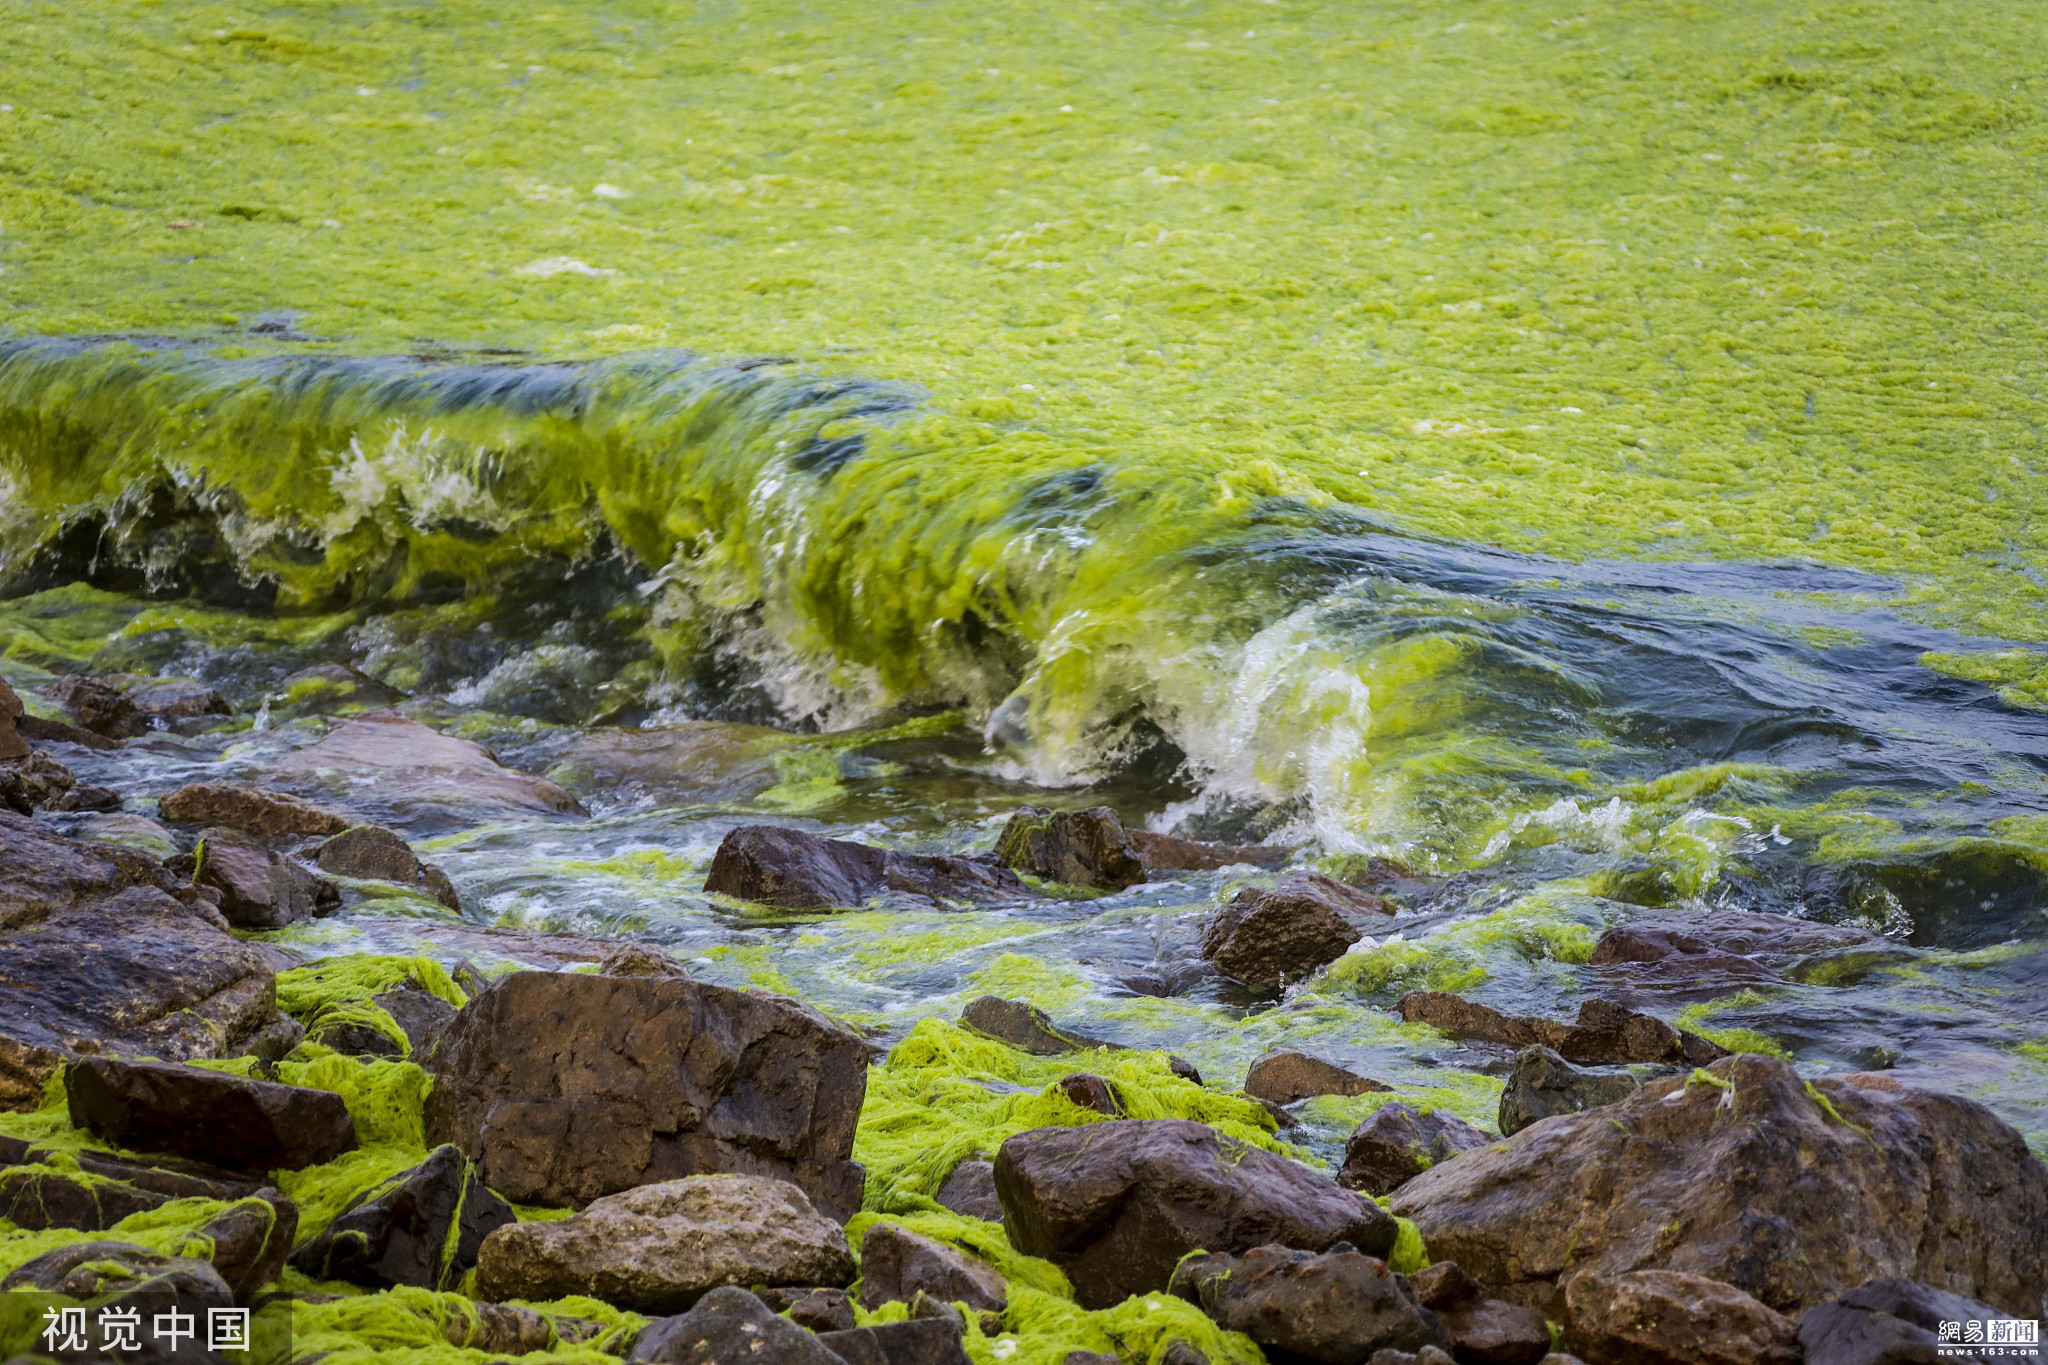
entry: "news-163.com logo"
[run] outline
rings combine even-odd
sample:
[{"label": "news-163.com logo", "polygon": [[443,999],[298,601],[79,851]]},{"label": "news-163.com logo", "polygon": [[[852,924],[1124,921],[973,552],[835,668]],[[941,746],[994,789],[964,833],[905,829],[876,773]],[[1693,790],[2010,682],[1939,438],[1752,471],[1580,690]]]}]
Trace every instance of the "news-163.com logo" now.
[{"label": "news-163.com logo", "polygon": [[1941,1321],[1938,1330],[1939,1353],[1943,1355],[1968,1356],[1981,1359],[2011,1356],[2016,1359],[2039,1359],[2038,1350],[2017,1348],[2039,1347],[2039,1320],[1993,1318],[1985,1320]]}]

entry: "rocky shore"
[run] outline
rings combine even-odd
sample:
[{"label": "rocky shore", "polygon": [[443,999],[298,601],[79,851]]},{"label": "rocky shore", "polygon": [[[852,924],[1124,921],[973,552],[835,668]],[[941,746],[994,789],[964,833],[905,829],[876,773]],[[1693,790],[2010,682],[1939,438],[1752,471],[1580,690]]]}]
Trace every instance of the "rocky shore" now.
[{"label": "rocky shore", "polygon": [[[579,820],[577,798],[468,741],[393,712],[357,707],[256,781],[121,784],[123,746],[222,717],[229,702],[196,682],[69,676],[24,699],[0,681],[0,1285],[105,1306],[127,1300],[252,1309],[260,1359],[977,1365],[1422,1365],[1865,1365],[2038,1356],[1947,1353],[1943,1324],[2048,1318],[2048,1171],[2014,1128],[1972,1098],[1903,1084],[1882,1070],[1820,1077],[1617,1000],[1589,998],[1571,1019],[1508,1013],[1452,990],[1406,992],[1395,1016],[1489,1054],[1506,1077],[1491,1129],[1310,1049],[1278,1047],[1229,1077],[1160,1051],[1124,1048],[1031,1001],[991,995],[883,1041],[806,1001],[699,980],[683,960],[639,943],[450,924],[438,956],[304,952],[274,938],[374,893],[457,911],[464,896],[425,842],[507,814]],[[1111,893],[1188,870],[1242,867],[1248,880],[1198,927],[1207,971],[1269,997],[1326,969],[1396,920],[1403,869],[1291,867],[1287,849],[1204,844],[1130,827],[1100,807],[1013,815],[985,855],[920,854],[759,822],[723,834],[704,890],[763,912],[823,914],[893,895],[966,908]],[[1771,980],[1794,955],[1870,945],[1870,934],[1781,915],[1735,911],[1608,930],[1590,960],[1621,978]],[[1305,1107],[1333,1097],[1372,1104],[1334,1163],[1290,1139]],[[45,1357],[25,1296],[5,1296],[0,1356]],[[114,779],[93,785],[71,771],[83,753]],[[488,935],[505,950],[488,966],[464,946]],[[131,815],[119,841],[83,818]]]}]

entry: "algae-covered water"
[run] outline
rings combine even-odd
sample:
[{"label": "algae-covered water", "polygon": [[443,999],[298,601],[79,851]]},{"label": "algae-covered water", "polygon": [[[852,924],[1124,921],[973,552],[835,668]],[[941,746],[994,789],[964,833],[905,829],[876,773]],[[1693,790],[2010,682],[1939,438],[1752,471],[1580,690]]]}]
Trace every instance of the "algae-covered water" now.
[{"label": "algae-covered water", "polygon": [[[1401,990],[1427,985],[1550,1014],[1603,987],[1585,961],[1601,928],[1661,905],[1772,909],[1880,931],[1890,942],[1739,995],[1650,1001],[1703,1031],[1825,1071],[1879,1067],[1984,1098],[2048,1149],[2048,480],[2043,4],[1202,3],[1065,7],[586,4],[557,8],[442,5],[12,5],[0,103],[0,665],[23,687],[73,669],[204,676],[241,708],[220,730],[78,764],[122,785],[251,776],[365,702],[284,681],[310,663],[349,663],[407,696],[406,711],[571,787],[589,820],[397,821],[454,875],[473,923],[655,940],[709,978],[787,989],[889,1039],[984,992],[1030,998],[1073,1026],[1183,1053],[1226,1086],[1267,1046],[1303,1046],[1489,1121],[1500,1068],[1388,1013]],[[907,848],[984,849],[1017,805],[1106,802],[1155,829],[1292,845],[1307,866],[1389,855],[1415,872],[1398,928],[1275,1003],[1200,971],[1195,927],[1249,869],[998,910],[883,908],[776,919],[697,890],[722,831],[762,818]],[[304,950],[477,954],[424,904],[372,899],[289,939]],[[1327,1105],[1300,1140],[1327,1155],[1355,1113]]]}]

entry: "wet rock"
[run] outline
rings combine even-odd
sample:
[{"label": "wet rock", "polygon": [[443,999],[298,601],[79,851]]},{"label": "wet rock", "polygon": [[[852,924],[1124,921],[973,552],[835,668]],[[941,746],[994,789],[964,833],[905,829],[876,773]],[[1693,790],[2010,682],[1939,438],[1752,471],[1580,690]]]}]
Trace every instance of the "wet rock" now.
[{"label": "wet rock", "polygon": [[272,770],[281,779],[356,795],[363,803],[391,810],[409,824],[446,827],[516,811],[583,815],[582,806],[553,782],[505,767],[480,745],[435,730],[390,712],[370,712],[345,722],[316,744],[286,757]]},{"label": "wet rock", "polygon": [[18,722],[26,712],[18,696],[4,678],[0,678],[0,762],[8,762],[26,757],[30,751],[29,745],[19,732]]},{"label": "wet rock", "polygon": [[197,679],[186,677],[161,677],[134,680],[123,685],[122,694],[145,718],[176,727],[184,723],[231,715],[234,709],[219,691]]},{"label": "wet rock", "polygon": [[994,851],[997,862],[1045,881],[1117,891],[1144,881],[1146,873],[1138,853],[1116,813],[1110,807],[1100,806],[1078,811],[1053,812],[1032,808],[1014,814],[1000,832]]},{"label": "wet rock", "polygon": [[186,1065],[97,1057],[76,1061],[66,1069],[65,1083],[70,1121],[128,1149],[176,1154],[238,1172],[261,1173],[322,1164],[356,1147],[355,1128],[341,1096],[330,1092],[262,1081]]},{"label": "wet rock", "polygon": [[25,714],[16,721],[18,732],[27,739],[45,743],[71,744],[98,751],[111,751],[121,748],[123,741],[65,722],[32,714]]},{"label": "wet rock", "polygon": [[1270,846],[1231,846],[1199,842],[1145,830],[1127,829],[1126,833],[1144,868],[1153,871],[1205,871],[1240,865],[1273,866],[1284,862],[1290,854],[1288,849]]},{"label": "wet rock", "polygon": [[1222,1327],[1247,1334],[1263,1348],[1318,1365],[1359,1365],[1381,1349],[1416,1350],[1428,1346],[1447,1348],[1451,1341],[1436,1316],[1417,1302],[1404,1279],[1378,1260],[1345,1245],[1319,1253],[1277,1246],[1260,1246],[1238,1255],[1214,1254],[1191,1257],[1173,1274],[1173,1291],[1197,1304]]},{"label": "wet rock", "polygon": [[184,786],[159,799],[159,810],[164,818],[182,823],[234,829],[265,840],[337,835],[356,823],[345,815],[283,793],[232,785],[197,783]]},{"label": "wet rock", "polygon": [[65,1245],[27,1262],[0,1279],[0,1290],[37,1290],[83,1300],[106,1298],[108,1305],[139,1296],[167,1311],[174,1304],[179,1311],[197,1312],[203,1322],[206,1309],[235,1307],[235,1294],[213,1265],[204,1259],[161,1255],[128,1243],[113,1241],[84,1241]]},{"label": "wet rock", "polygon": [[148,728],[146,719],[134,702],[117,688],[103,681],[79,675],[66,675],[45,690],[48,700],[66,711],[80,727],[110,739],[125,739],[141,734]]},{"label": "wet rock", "polygon": [[1116,1049],[1117,1045],[1087,1034],[1059,1027],[1042,1011],[1026,1003],[993,996],[982,996],[971,1002],[962,1010],[961,1023],[967,1029],[1030,1055],[1051,1056],[1092,1049]]},{"label": "wet rock", "polygon": [[1735,1287],[1700,1275],[1648,1269],[1612,1276],[1583,1272],[1572,1277],[1565,1287],[1567,1341],[1591,1365],[1800,1365],[1794,1322]]},{"label": "wet rock", "polygon": [[2048,1270],[2048,1173],[2015,1130],[1973,1100],[1913,1088],[1873,1089],[1846,1077],[1807,1082],[1786,1063],[1753,1054],[1715,1062],[1704,1074],[1657,1080],[1615,1106],[1538,1123],[1497,1146],[1469,1152],[1414,1179],[1393,1195],[1393,1211],[1414,1221],[1435,1256],[1455,1261],[1504,1296],[1536,1307],[1556,1306],[1555,1287],[1582,1269],[1610,1279],[1637,1270],[1665,1270],[1721,1278],[1780,1313],[1796,1313],[1879,1276],[1902,1276],[1999,1306],[2010,1316],[2040,1317]]},{"label": "wet rock", "polygon": [[1544,1047],[1528,1047],[1517,1053],[1499,1105],[1498,1122],[1502,1135],[1511,1135],[1553,1114],[1578,1113],[1618,1103],[1635,1094],[1641,1083],[1625,1072],[1595,1072],[1574,1067],[1553,1051]]},{"label": "wet rock", "polygon": [[1375,1196],[1388,1195],[1416,1176],[1460,1153],[1482,1147],[1494,1141],[1490,1134],[1441,1109],[1425,1112],[1397,1100],[1384,1104],[1355,1129],[1348,1140],[1337,1180],[1343,1186]]},{"label": "wet rock", "polygon": [[[67,1154],[67,1162],[75,1161],[77,1170],[45,1164],[46,1152],[23,1140],[0,1137],[0,1217],[28,1231],[62,1226],[85,1231],[103,1231],[127,1217],[185,1197],[231,1202],[251,1197],[263,1189],[261,1182],[205,1165],[161,1158],[154,1161],[88,1150]],[[79,1180],[79,1171],[91,1179]]]},{"label": "wet rock", "polygon": [[1274,888],[1246,887],[1204,924],[1201,953],[1221,971],[1238,980],[1270,990],[1304,979],[1345,954],[1363,935],[1352,920],[1364,917],[1384,917],[1389,913],[1380,899],[1315,873],[1292,873]]},{"label": "wet rock", "polygon": [[941,1317],[887,1324],[821,1334],[816,1340],[847,1365],[971,1365],[963,1346],[964,1327],[956,1318]]},{"label": "wet rock", "polygon": [[64,812],[107,812],[119,809],[124,800],[116,790],[102,786],[77,783],[49,803],[49,809]]},{"label": "wet rock", "polygon": [[9,1003],[0,1013],[0,1108],[37,1104],[45,1080],[71,1057],[93,1052],[138,1053],[169,1059],[202,1059],[251,1053],[274,1056],[296,1043],[300,1030],[276,1010],[273,971],[261,952],[232,938],[220,916],[154,859],[124,848],[64,839],[28,818],[0,812],[0,981]]},{"label": "wet rock", "polygon": [[403,699],[403,694],[367,674],[348,666],[328,663],[312,666],[289,675],[282,680],[274,699],[296,709],[319,711],[329,711],[350,706],[388,707]]},{"label": "wet rock", "polygon": [[1367,1360],[1366,1365],[1458,1365],[1448,1352],[1432,1345],[1422,1347],[1419,1351],[1411,1352],[1388,1348],[1374,1352]]},{"label": "wet rock", "polygon": [[2048,1350],[2041,1347],[2005,1346],[1981,1353],[1962,1343],[1961,1331],[1943,1339],[1943,1324],[1968,1325],[2008,1316],[1992,1306],[1905,1279],[1890,1277],[1871,1281],[1830,1302],[1808,1309],[1798,1320],[1798,1337],[1807,1365],[1938,1365],[1942,1362],[2040,1361],[2048,1358]]},{"label": "wet rock", "polygon": [[1174,1267],[1189,1251],[1235,1252],[1270,1243],[1319,1252],[1343,1241],[1377,1255],[1391,1248],[1397,1227],[1384,1211],[1295,1163],[1236,1141],[1201,1123],[1183,1120],[1106,1122],[1073,1129],[1038,1129],[1006,1140],[994,1166],[1007,1234],[1018,1250],[1053,1261],[1068,1273],[1084,1306],[1102,1309],[1134,1294],[1166,1289]]},{"label": "wet rock", "polygon": [[795,909],[855,908],[887,892],[945,901],[981,901],[1027,897],[1032,894],[1012,871],[988,859],[902,853],[776,826],[742,826],[727,833],[716,853],[703,890],[744,900]]},{"label": "wet rock", "polygon": [[450,909],[461,909],[458,895],[446,874],[439,868],[421,861],[406,841],[394,832],[376,825],[356,825],[324,841],[314,854],[315,862],[325,871],[333,875],[390,882],[421,891]]},{"label": "wet rock", "polygon": [[1649,924],[1633,924],[1607,930],[1597,942],[1588,965],[1607,966],[1654,964],[1660,976],[1738,980],[1771,980],[1778,974],[1754,959],[1719,949],[1679,928]]},{"label": "wet rock", "polygon": [[1457,1040],[1488,1042],[1519,1049],[1533,1046],[1550,1048],[1568,1060],[1583,1064],[1661,1063],[1673,1065],[1701,1065],[1727,1055],[1726,1049],[1646,1014],[1600,999],[1584,1001],[1574,1024],[1532,1016],[1509,1016],[1458,996],[1440,992],[1418,991],[1402,996],[1395,1009],[1406,1022],[1427,1024]]},{"label": "wet rock", "polygon": [[436,1319],[451,1346],[501,1356],[521,1356],[587,1342],[599,1335],[603,1326],[593,1321],[563,1314],[545,1313],[524,1306],[471,1301],[475,1319],[472,1324],[465,1313],[448,1313]]},{"label": "wet rock", "polygon": [[455,1006],[410,982],[371,998],[371,1003],[385,1011],[404,1035],[403,1043],[347,1010],[314,1018],[308,1032],[308,1039],[350,1056],[409,1058],[434,1042],[452,1023],[457,1013]]},{"label": "wet rock", "polygon": [[852,1302],[846,1290],[835,1288],[760,1288],[757,1295],[772,1309],[781,1313],[798,1325],[818,1333],[851,1329],[857,1324]]},{"label": "wet rock", "polygon": [[622,977],[689,978],[688,970],[681,962],[665,953],[641,945],[627,944],[606,956],[597,968],[597,974]]},{"label": "wet rock", "polygon": [[1003,1276],[986,1264],[951,1247],[887,1221],[871,1225],[863,1238],[860,1267],[862,1276],[860,1304],[870,1311],[892,1301],[911,1302],[920,1292],[943,1304],[963,1303],[971,1312],[1000,1313],[1008,1306],[1008,1286]]},{"label": "wet rock", "polygon": [[425,1109],[430,1140],[457,1143],[478,1162],[490,1187],[516,1202],[571,1206],[633,1186],[721,1171],[791,1179],[834,1216],[849,1217],[859,1208],[865,1176],[849,1155],[866,1084],[867,1048],[861,1039],[798,1002],[675,978],[636,978],[522,971],[498,979],[468,1004],[420,1062],[436,1079]]},{"label": "wet rock", "polygon": [[358,1196],[330,1227],[292,1253],[291,1265],[314,1279],[341,1280],[377,1289],[405,1285],[452,1291],[475,1264],[486,1235],[517,1220],[512,1208],[485,1187],[471,1163],[451,1144],[434,1149],[419,1165]]},{"label": "wet rock", "polygon": [[1390,1090],[1389,1086],[1318,1058],[1287,1049],[1274,1049],[1255,1059],[1248,1070],[1244,1086],[1245,1093],[1267,1103],[1286,1105],[1314,1096],[1331,1095],[1349,1097]]},{"label": "wet rock", "polygon": [[701,1176],[646,1185],[596,1200],[580,1213],[562,1220],[503,1226],[484,1238],[478,1262],[477,1289],[484,1297],[546,1300],[580,1293],[650,1315],[681,1312],[714,1287],[741,1285],[842,1285],[853,1278],[855,1268],[840,1224],[816,1210],[802,1191],[789,1182],[752,1176]]},{"label": "wet rock", "polygon": [[1119,1091],[1112,1083],[1101,1077],[1090,1073],[1076,1073],[1065,1077],[1056,1083],[1062,1094],[1076,1106],[1115,1118],[1125,1117],[1127,1111]]},{"label": "wet rock", "polygon": [[688,1312],[651,1323],[642,1331],[627,1360],[652,1365],[771,1365],[845,1365],[845,1361],[805,1329],[777,1315],[746,1289],[732,1287],[712,1289]]},{"label": "wet rock", "polygon": [[248,930],[272,930],[333,912],[340,906],[340,891],[334,884],[240,832],[223,828],[207,829],[192,853],[168,861],[170,869],[218,892],[220,910],[232,927]]},{"label": "wet rock", "polygon": [[996,1192],[993,1163],[976,1156],[959,1162],[938,1189],[934,1198],[941,1206],[965,1216],[995,1222],[1002,1222],[1002,1209]]},{"label": "wet rock", "polygon": [[69,768],[42,750],[34,750],[23,758],[0,768],[0,779],[4,779],[10,793],[6,805],[16,813],[26,815],[40,807],[56,807],[77,785],[75,776]]},{"label": "wet rock", "polygon": [[1435,1313],[1449,1335],[1456,1359],[1469,1365],[1539,1365],[1550,1350],[1550,1333],[1543,1315],[1531,1309],[1486,1296],[1479,1285],[1452,1262],[1438,1262],[1410,1277],[1410,1286],[1418,1302]]},{"label": "wet rock", "polygon": [[266,1188],[259,1195],[236,1203],[199,1227],[194,1240],[211,1248],[206,1256],[240,1303],[247,1304],[253,1294],[276,1279],[290,1253],[298,1224],[297,1206],[274,1189]]}]

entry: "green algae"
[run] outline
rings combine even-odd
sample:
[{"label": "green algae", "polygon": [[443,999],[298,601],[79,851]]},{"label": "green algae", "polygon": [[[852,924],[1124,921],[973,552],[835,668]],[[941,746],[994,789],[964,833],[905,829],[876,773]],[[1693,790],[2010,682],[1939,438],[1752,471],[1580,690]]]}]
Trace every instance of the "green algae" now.
[{"label": "green algae", "polygon": [[[348,954],[277,974],[276,983],[278,1007],[311,1030],[321,1024],[367,1026],[396,1044],[400,1056],[410,1056],[413,1046],[401,1026],[372,997],[409,985],[433,994],[459,1009],[468,999],[439,963],[427,958]],[[303,1057],[325,1048],[309,1040],[293,1055]]]},{"label": "green algae", "polygon": [[1936,650],[1923,655],[1921,661],[1926,667],[1948,675],[1990,685],[2000,698],[2016,708],[2048,710],[2048,653],[2024,648],[1966,654]]},{"label": "green algae", "polygon": [[1036,1128],[1107,1122],[1107,1115],[1073,1104],[1055,1083],[1074,1072],[1093,1072],[1115,1086],[1130,1118],[1183,1118],[1205,1122],[1238,1142],[1294,1155],[1293,1149],[1275,1139],[1273,1118],[1256,1102],[1211,1091],[1175,1075],[1165,1054],[1153,1052],[1080,1052],[1054,1057],[1033,1057],[972,1034],[943,1020],[927,1019],[917,1024],[880,1065],[872,1068],[853,1154],[869,1171],[864,1209],[877,1214],[935,1213],[937,1189],[954,1167],[974,1151],[992,1155],[1007,1137]]},{"label": "green algae", "polygon": [[1768,1011],[1775,1005],[1775,997],[1753,989],[1745,989],[1727,996],[1686,1006],[1674,1015],[1672,1021],[1675,1026],[1694,1033],[1735,1053],[1758,1053],[1784,1060],[1791,1060],[1792,1054],[1781,1044],[1761,1031],[1746,1027],[1716,1027],[1709,1022],[1725,1013],[1740,1011]]}]

